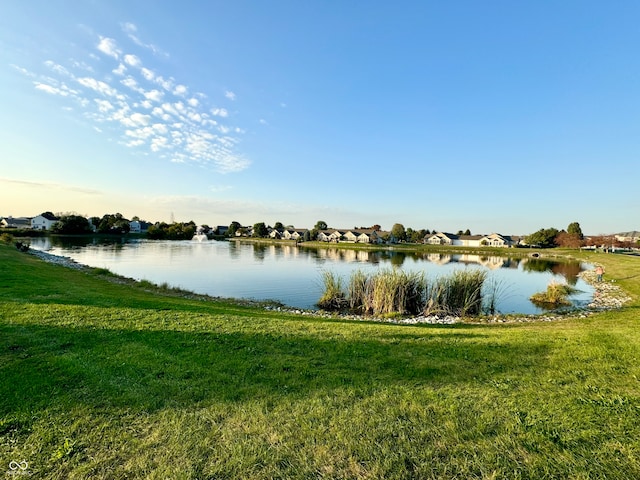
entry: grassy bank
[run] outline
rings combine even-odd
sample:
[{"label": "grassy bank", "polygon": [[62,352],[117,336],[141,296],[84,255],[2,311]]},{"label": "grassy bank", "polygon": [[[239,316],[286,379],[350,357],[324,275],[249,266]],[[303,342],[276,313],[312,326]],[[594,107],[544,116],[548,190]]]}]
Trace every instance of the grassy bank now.
[{"label": "grassy bank", "polygon": [[601,313],[585,319],[539,324],[428,326],[400,326],[296,316],[223,301],[207,301],[110,282],[101,271],[82,272],[47,264],[10,246],[0,248],[0,474],[15,475],[16,462],[26,462],[31,478],[190,478],[532,478],[640,478],[640,258],[600,254],[582,254],[581,259],[605,264],[607,281],[614,280],[634,296],[634,302],[621,310]]}]

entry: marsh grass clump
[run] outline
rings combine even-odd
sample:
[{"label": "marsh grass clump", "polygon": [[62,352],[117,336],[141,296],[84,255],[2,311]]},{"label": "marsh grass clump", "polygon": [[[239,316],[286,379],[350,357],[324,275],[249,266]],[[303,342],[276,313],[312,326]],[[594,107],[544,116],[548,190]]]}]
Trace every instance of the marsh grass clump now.
[{"label": "marsh grass clump", "polygon": [[541,306],[549,306],[553,307],[571,305],[571,302],[568,297],[573,294],[578,293],[577,289],[566,284],[552,281],[548,285],[546,291],[537,293],[531,296],[530,299],[534,304]]},{"label": "marsh grass clump", "polygon": [[347,297],[348,295],[349,306],[352,311],[364,312],[368,309],[367,298],[367,294],[369,278],[367,276],[362,270],[357,270],[352,273],[348,286]]},{"label": "marsh grass clump", "polygon": [[414,273],[397,270],[385,270],[377,273],[367,281],[366,297],[367,299],[365,311],[375,314],[389,314],[393,313],[408,314],[416,314],[420,312],[424,303],[424,294],[426,285],[424,275],[420,273]]},{"label": "marsh grass clump", "polygon": [[322,278],[324,286],[324,292],[317,304],[318,307],[324,310],[331,311],[340,311],[346,308],[348,302],[342,287],[342,278],[328,271],[323,271]]},{"label": "marsh grass clump", "polygon": [[[340,278],[329,272],[323,273],[324,293],[317,305],[324,310],[338,311],[347,308],[354,312],[380,316],[395,315],[417,315],[423,313],[429,314],[476,315],[481,313],[483,306],[482,288],[486,278],[486,273],[478,270],[456,272],[450,276],[429,283],[423,273],[398,270],[382,270],[369,275],[359,270],[352,273],[345,292]],[[495,307],[495,297],[489,301]]]},{"label": "marsh grass clump", "polygon": [[447,277],[442,277],[427,286],[425,314],[443,314],[460,316],[473,315],[479,315],[482,311],[482,289],[487,276],[486,272],[479,270],[466,270],[462,271],[457,271]]}]

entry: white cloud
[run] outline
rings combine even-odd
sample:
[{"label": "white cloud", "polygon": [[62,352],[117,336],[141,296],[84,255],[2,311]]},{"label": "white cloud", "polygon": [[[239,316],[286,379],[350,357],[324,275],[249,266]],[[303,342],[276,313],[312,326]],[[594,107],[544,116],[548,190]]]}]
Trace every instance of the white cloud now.
[{"label": "white cloud", "polygon": [[124,74],[126,70],[126,66],[122,63],[120,63],[117,69],[112,70],[112,73],[122,76]]},{"label": "white cloud", "polygon": [[37,76],[37,75],[31,72],[24,68],[14,64],[11,64],[10,66],[15,69],[15,70],[28,77],[32,77],[33,78]]},{"label": "white cloud", "polygon": [[114,109],[114,106],[107,100],[98,99],[94,99],[94,100],[98,106],[99,111],[104,113]]},{"label": "white cloud", "polygon": [[88,77],[77,78],[77,82],[84,86],[104,95],[114,97],[118,95],[118,92],[113,88],[104,82]]},{"label": "white cloud", "polygon": [[176,95],[184,96],[187,92],[187,87],[179,84],[179,85],[176,86],[173,92]]},{"label": "white cloud", "polygon": [[159,134],[161,134],[163,135],[168,133],[169,131],[168,127],[164,124],[158,123],[152,125],[153,130]]},{"label": "white cloud", "polygon": [[59,88],[51,86],[52,85],[45,84],[38,82],[34,82],[35,84],[35,88],[50,94],[60,95],[62,96],[66,96],[69,94]]},{"label": "white cloud", "polygon": [[152,90],[144,93],[145,98],[152,101],[159,102],[161,101],[164,94],[158,90]]},{"label": "white cloud", "polygon": [[133,113],[129,118],[133,125],[146,125],[148,124],[151,117],[148,115],[143,114],[139,113]]},{"label": "white cloud", "polygon": [[268,122],[264,119],[259,119],[259,123],[262,125],[268,125]]},{"label": "white cloud", "polygon": [[138,37],[137,32],[137,27],[135,24],[128,22],[121,24],[122,29],[133,42],[137,45],[151,50],[154,54],[163,56],[168,57],[169,55],[163,51],[153,44],[149,44],[145,43]]},{"label": "white cloud", "polygon": [[69,74],[68,70],[64,67],[49,60],[44,62],[46,66],[55,72],[61,75],[68,76]]},{"label": "white cloud", "polygon": [[156,137],[152,139],[150,147],[153,152],[157,152],[161,149],[169,147],[167,138],[163,137]]},{"label": "white cloud", "polygon": [[226,109],[222,108],[216,108],[211,110],[211,113],[215,116],[223,117],[227,117],[228,116],[228,112]]},{"label": "white cloud", "polygon": [[[161,87],[170,92],[173,88],[174,81],[172,78],[166,79],[165,79],[161,76],[157,76],[154,80],[158,85],[163,86]],[[145,76],[149,81],[150,79]],[[144,71],[143,74],[144,76]]]},{"label": "white cloud", "polygon": [[[161,159],[170,159],[175,162],[194,163],[212,167],[222,173],[238,171],[248,167],[250,162],[235,152],[241,136],[246,132],[240,126],[219,124],[216,119],[229,117],[229,112],[224,108],[212,107],[205,93],[192,91],[187,84],[177,82],[172,76],[163,76],[143,66],[143,58],[129,52],[125,54],[113,38],[100,36],[95,52],[84,56],[86,61],[104,63],[99,70],[107,74],[87,73],[92,67],[81,60],[71,59],[64,65],[48,60],[41,63],[41,73],[33,73],[19,66],[10,66],[31,79],[36,90],[52,95],[69,98],[63,108],[78,112],[86,119],[91,121],[96,132],[108,131],[102,128],[106,121],[119,128],[121,145],[140,148],[145,155],[156,154]],[[133,24],[123,24],[122,28],[127,33],[137,37],[137,27]],[[236,100],[235,92],[227,91],[223,93],[227,100]],[[76,90],[69,88],[63,81],[73,78]],[[80,105],[83,110],[75,110]]]},{"label": "white cloud", "polygon": [[136,55],[128,54],[124,56],[124,62],[131,66],[136,67],[140,67],[141,63],[140,59]]},{"label": "white cloud", "polygon": [[118,59],[121,54],[121,50],[117,46],[115,40],[110,38],[104,37],[100,37],[100,41],[98,44],[97,49],[103,53],[116,59]]},{"label": "white cloud", "polygon": [[133,89],[137,88],[137,81],[132,77],[126,77],[128,78],[122,80],[121,83],[126,86]]},{"label": "white cloud", "polygon": [[142,69],[141,67],[141,72],[144,78],[149,81],[153,81],[155,76],[153,71],[145,67],[143,67]]}]

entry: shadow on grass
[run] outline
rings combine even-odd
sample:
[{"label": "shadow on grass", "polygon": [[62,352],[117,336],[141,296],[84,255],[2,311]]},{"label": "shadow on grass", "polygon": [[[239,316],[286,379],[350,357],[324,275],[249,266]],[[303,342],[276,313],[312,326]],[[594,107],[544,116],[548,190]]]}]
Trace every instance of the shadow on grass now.
[{"label": "shadow on grass", "polygon": [[520,342],[516,344],[489,342],[484,336],[452,330],[443,335],[416,334],[352,340],[324,339],[314,336],[261,333],[186,332],[75,328],[35,325],[2,325],[0,345],[0,416],[52,407],[69,408],[78,405],[99,408],[121,407],[134,411],[153,411],[167,407],[184,407],[213,401],[233,402],[289,396],[300,396],[346,388],[363,395],[375,389],[398,384],[414,386],[429,385],[435,388],[466,382],[483,381],[504,370],[516,375],[532,368],[546,368],[547,344]]}]

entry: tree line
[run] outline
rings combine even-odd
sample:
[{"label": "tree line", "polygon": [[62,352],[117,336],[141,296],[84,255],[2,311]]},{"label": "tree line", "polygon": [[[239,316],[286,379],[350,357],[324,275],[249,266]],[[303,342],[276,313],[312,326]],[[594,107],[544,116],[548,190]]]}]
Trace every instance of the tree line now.
[{"label": "tree line", "polygon": [[[524,237],[524,244],[540,248],[564,247],[569,248],[577,248],[593,246],[606,246],[620,248],[637,247],[638,243],[620,241],[613,235],[604,235],[585,237],[578,222],[571,222],[566,229],[559,230],[553,227],[541,229]],[[130,222],[137,220],[148,224],[135,215],[130,221],[119,213],[88,217],[72,213],[61,215],[56,223],[52,225],[51,232],[58,234],[89,234],[93,233],[122,235],[130,232]],[[147,228],[146,236],[151,239],[166,239],[171,240],[192,239],[199,227],[192,221],[167,223],[158,221]],[[382,237],[393,237],[394,241],[412,243],[423,243],[424,237],[438,230],[405,228],[402,223],[395,223],[389,232],[382,232],[381,226],[377,224],[367,227],[354,227],[354,230],[374,230],[382,233]],[[273,227],[263,222],[258,222],[253,225],[251,235],[256,238],[266,238],[272,229],[281,231],[287,228],[294,229],[292,225],[285,226],[282,222],[275,222]],[[306,230],[302,240],[306,241],[315,240],[319,232],[328,229],[328,223],[319,219],[311,230]],[[224,233],[228,237],[234,237],[238,234],[249,235],[249,228],[233,220]],[[203,225],[203,231],[222,235],[223,233]],[[471,230],[458,230],[457,235],[471,235]]]}]

